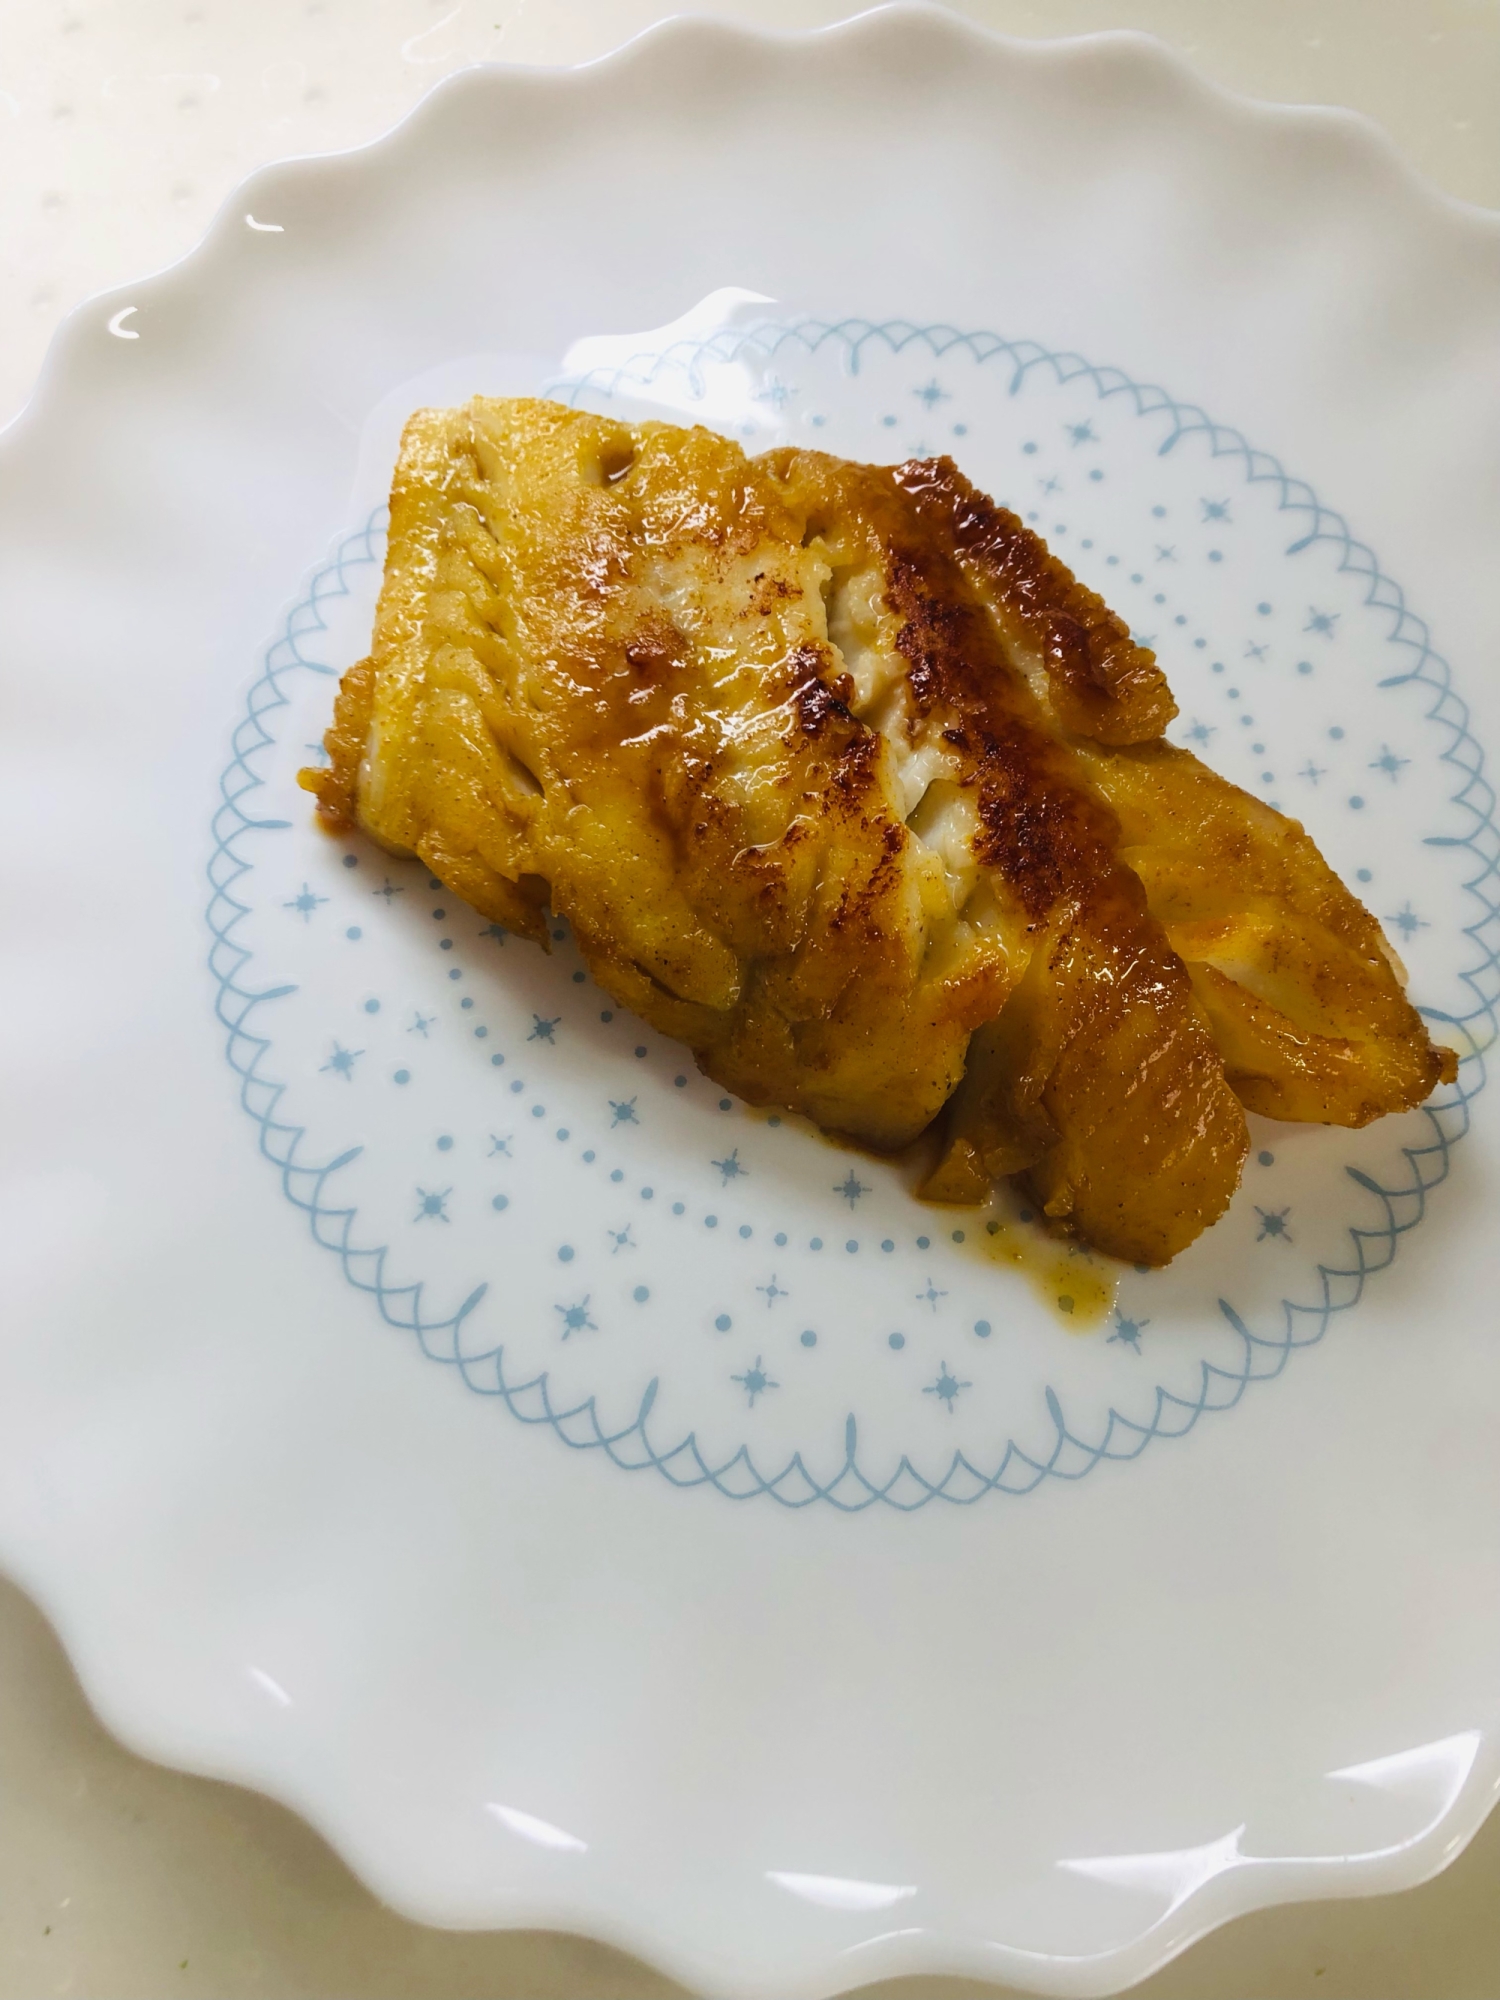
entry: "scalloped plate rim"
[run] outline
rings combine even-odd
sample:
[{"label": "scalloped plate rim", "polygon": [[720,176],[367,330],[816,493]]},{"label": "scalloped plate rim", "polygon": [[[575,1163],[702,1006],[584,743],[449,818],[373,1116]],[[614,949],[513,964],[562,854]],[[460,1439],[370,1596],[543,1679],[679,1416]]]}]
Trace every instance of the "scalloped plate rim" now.
[{"label": "scalloped plate rim", "polygon": [[[144,287],[189,279],[205,254],[236,230],[242,202],[281,175],[304,175],[397,150],[450,93],[498,86],[512,90],[543,82],[572,88],[685,37],[771,51],[868,34],[934,29],[985,54],[1053,64],[1116,56],[1154,64],[1198,104],[1233,113],[1243,127],[1289,125],[1357,147],[1367,168],[1473,243],[1500,243],[1500,214],[1444,193],[1408,163],[1377,121],[1345,108],[1256,100],[1207,78],[1165,41],[1135,30],[1115,30],[1041,40],[1003,36],[941,8],[896,2],[811,31],[775,30],[684,13],[659,22],[610,52],[580,64],[550,66],[486,63],[467,67],[442,80],[388,130],[357,146],[286,158],[254,171],[229,192],[201,239],[182,256],[137,280],[91,294],[69,313],[55,332],[31,397],[0,431],[0,452],[47,419],[67,396],[75,348],[103,304],[121,303]],[[1500,1790],[1500,1742],[1487,1730],[1464,1783],[1442,1814],[1419,1836],[1390,1851],[1301,1862],[1289,1856],[1275,1868],[1236,1867],[1217,1876],[1127,1943],[1103,1952],[1074,1957],[971,1942],[931,1931],[871,1938],[784,1991],[832,1995],[859,1981],[925,1972],[1035,1980],[1035,1990],[1080,1995],[1106,1995],[1144,1978],[1219,1924],[1256,1909],[1322,1897],[1386,1893],[1427,1880],[1452,1860],[1478,1829]],[[64,1637],[98,1713],[125,1744],[177,1768],[248,1785],[289,1806],[347,1854],[337,1811],[286,1782],[246,1743],[211,1757],[174,1734],[171,1722],[120,1699],[108,1673],[86,1671],[109,1650],[106,1636],[93,1645],[85,1590],[45,1575],[11,1551],[6,1563]],[[706,1978],[730,1992],[723,1967],[708,1967],[663,1934],[590,1917],[580,1910],[517,1900],[506,1928],[549,1922],[629,1950],[685,1980]],[[380,1892],[421,1921],[435,1921],[386,1881]],[[1300,1866],[1306,1871],[1300,1880],[1274,1879]]]},{"label": "scalloped plate rim", "polygon": [[1165,38],[1141,29],[1108,29],[1045,37],[1017,36],[989,28],[932,0],[881,0],[840,20],[807,30],[770,27],[682,10],[663,17],[610,50],[577,63],[513,63],[500,60],[466,64],[436,82],[411,108],[370,139],[325,151],[289,154],[254,169],[230,188],[197,241],[178,256],[127,281],[86,294],[63,318],[49,341],[35,384],[24,403],[0,428],[0,451],[22,426],[39,420],[52,396],[59,392],[68,348],[99,307],[187,271],[219,238],[234,234],[242,203],[259,185],[285,173],[351,163],[385,150],[432,113],[444,94],[483,83],[578,85],[605,68],[622,68],[666,39],[691,35],[772,50],[851,39],[863,33],[928,25],[989,53],[1002,52],[1010,59],[1060,64],[1112,53],[1151,62],[1171,75],[1177,87],[1249,124],[1286,124],[1359,145],[1367,162],[1438,218],[1500,245],[1500,211],[1451,194],[1410,162],[1378,119],[1352,107],[1253,97],[1207,75]]}]

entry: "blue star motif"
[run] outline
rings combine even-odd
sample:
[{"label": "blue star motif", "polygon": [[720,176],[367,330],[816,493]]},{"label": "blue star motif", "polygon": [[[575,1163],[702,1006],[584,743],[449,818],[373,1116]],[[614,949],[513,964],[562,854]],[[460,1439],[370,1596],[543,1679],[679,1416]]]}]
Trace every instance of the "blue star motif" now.
[{"label": "blue star motif", "polygon": [[736,1147],[726,1158],[709,1162],[721,1173],[722,1184],[727,1185],[732,1181],[748,1175],[749,1169],[739,1161]]},{"label": "blue star motif", "polygon": [[1381,771],[1388,775],[1394,784],[1397,780],[1400,769],[1404,768],[1411,760],[1398,756],[1387,744],[1382,744],[1380,755],[1369,763],[1369,768]]},{"label": "blue star motif", "polygon": [[611,1122],[612,1128],[625,1123],[640,1123],[635,1108],[637,1100],[633,1097],[626,1101],[610,1101],[610,1107],[613,1115]]},{"label": "blue star motif", "polygon": [[1309,606],[1308,620],[1303,629],[1307,632],[1314,632],[1330,638],[1334,635],[1334,630],[1340,614],[1329,614]]},{"label": "blue star motif", "polygon": [[935,1395],[944,1403],[950,1414],[952,1414],[958,1395],[972,1386],[972,1381],[958,1379],[951,1372],[945,1362],[941,1362],[939,1375],[934,1383],[924,1387],[923,1393]]},{"label": "blue star motif", "polygon": [[1195,718],[1193,722],[1186,732],[1190,741],[1205,745],[1211,740],[1212,735],[1216,732],[1215,727],[1210,726]]},{"label": "blue star motif", "polygon": [[1318,767],[1311,760],[1296,774],[1306,779],[1316,786],[1322,775],[1326,775],[1326,767]]},{"label": "blue star motif", "polygon": [[926,1288],[915,1296],[919,1299],[928,1302],[935,1314],[938,1300],[947,1295],[946,1291],[936,1288],[930,1278]]},{"label": "blue star motif", "polygon": [[1149,1319],[1136,1320],[1129,1318],[1117,1308],[1115,1314],[1116,1330],[1108,1336],[1107,1344],[1121,1343],[1126,1345],[1135,1353],[1140,1354],[1140,1334],[1151,1323]]},{"label": "blue star motif", "polygon": [[404,886],[392,884],[388,876],[384,880],[382,887],[371,892],[372,895],[384,898],[388,907],[393,897],[405,892]]},{"label": "blue star motif", "polygon": [[1215,501],[1204,498],[1200,502],[1202,509],[1202,519],[1204,523],[1230,520],[1229,502],[1225,501]]},{"label": "blue star motif", "polygon": [[755,1363],[742,1374],[731,1376],[732,1380],[744,1387],[747,1392],[749,1406],[753,1407],[756,1399],[761,1393],[779,1388],[780,1384],[765,1373],[761,1356],[757,1356]]},{"label": "blue star motif", "polygon": [[428,1038],[430,1026],[434,1023],[435,1017],[422,1015],[419,1011],[415,1013],[414,1018],[407,1031],[420,1033],[424,1038]]},{"label": "blue star motif", "polygon": [[503,1138],[490,1132],[490,1148],[489,1153],[486,1157],[502,1156],[511,1158],[511,1139],[513,1135],[507,1135]]},{"label": "blue star motif", "polygon": [[1256,1212],[1260,1219],[1260,1226],[1256,1239],[1260,1241],[1269,1238],[1279,1238],[1289,1243],[1294,1240],[1287,1224],[1290,1207],[1269,1211],[1256,1206]]},{"label": "blue star motif", "polygon": [[1156,635],[1139,632],[1132,632],[1133,643],[1144,648],[1151,648],[1155,645]]},{"label": "blue star motif", "polygon": [[352,1081],[354,1064],[364,1052],[363,1050],[354,1051],[345,1049],[335,1040],[333,1044],[333,1052],[328,1062],[321,1066],[322,1071],[334,1073],[341,1076],[347,1081]]},{"label": "blue star motif", "polygon": [[562,1338],[566,1341],[572,1334],[584,1330],[597,1330],[596,1324],[589,1315],[590,1295],[585,1295],[581,1301],[569,1306],[556,1304],[554,1309],[563,1319]]},{"label": "blue star motif", "polygon": [[866,1185],[859,1182],[852,1168],[843,1182],[834,1186],[833,1191],[840,1194],[853,1209],[864,1193],[870,1191]]},{"label": "blue star motif", "polygon": [[943,391],[934,378],[923,387],[913,391],[914,396],[923,403],[926,408],[932,410],[941,400],[951,400],[948,392]]},{"label": "blue star motif", "polygon": [[451,1187],[435,1192],[424,1190],[419,1186],[416,1191],[418,1199],[418,1207],[414,1220],[419,1222],[425,1219],[439,1219],[447,1223],[451,1220],[446,1212],[446,1202],[452,1191]]},{"label": "blue star motif", "polygon": [[631,1235],[631,1228],[628,1224],[623,1230],[608,1230],[607,1233],[612,1240],[612,1255],[617,1254],[623,1248],[637,1248]]},{"label": "blue star motif", "polygon": [[477,935],[481,937],[493,937],[498,944],[502,945],[506,942],[507,932],[504,926],[496,922],[492,922],[483,928]]},{"label": "blue star motif", "polygon": [[791,396],[797,393],[795,387],[786,384],[773,374],[767,378],[763,387],[755,393],[753,399],[767,403],[777,410],[781,410]]},{"label": "blue star motif", "polygon": [[1086,443],[1098,441],[1090,421],[1065,425],[1065,433],[1074,447]]},{"label": "blue star motif", "polygon": [[1244,653],[1244,657],[1262,661],[1265,657],[1268,649],[1265,643],[1247,642]]},{"label": "blue star motif", "polygon": [[1052,475],[1047,478],[1038,482],[1039,488],[1043,495],[1049,496],[1062,490],[1062,483],[1056,475]]},{"label": "blue star motif", "polygon": [[1154,544],[1156,559],[1160,562],[1176,562],[1175,545]]},{"label": "blue star motif", "polygon": [[1409,899],[1401,911],[1387,917],[1385,921],[1399,930],[1405,938],[1410,938],[1418,929],[1429,927],[1428,920],[1421,919],[1414,911]]},{"label": "blue star motif", "polygon": [[768,1308],[772,1307],[777,1299],[791,1295],[788,1289],[780,1287],[774,1272],[768,1285],[759,1286],[755,1288],[766,1296]]},{"label": "blue star motif", "polygon": [[555,1029],[562,1017],[553,1017],[549,1019],[533,1014],[534,1025],[527,1037],[527,1041],[536,1040],[551,1044],[555,1042]]},{"label": "blue star motif", "polygon": [[310,922],[312,913],[321,904],[329,899],[311,892],[310,886],[304,881],[300,892],[297,896],[284,902],[283,907],[293,910],[303,915],[305,921]]}]

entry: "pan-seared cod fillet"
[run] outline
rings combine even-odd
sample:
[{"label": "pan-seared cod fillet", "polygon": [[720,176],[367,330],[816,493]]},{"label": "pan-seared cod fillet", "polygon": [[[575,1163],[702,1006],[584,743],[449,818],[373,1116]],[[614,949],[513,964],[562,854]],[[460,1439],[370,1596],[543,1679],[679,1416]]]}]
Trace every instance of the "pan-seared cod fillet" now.
[{"label": "pan-seared cod fillet", "polygon": [[1012,516],[975,492],[946,459],[876,469],[786,448],[755,459],[706,430],[624,424],[536,400],[475,401],[462,410],[420,412],[407,427],[392,492],[389,549],[371,656],[345,674],[328,737],[330,768],[301,774],[326,824],[416,856],[473,907],[546,948],[548,907],[568,918],[595,979],[618,1001],[693,1048],[705,1072],[754,1103],[786,1106],[874,1148],[897,1150],[942,1117],[942,1155],[923,1192],[940,1201],[982,1202],[999,1176],[1022,1174],[1048,1215],[1100,1249],[1140,1263],[1165,1263],[1224,1211],[1248,1148],[1242,1103],[1277,1116],[1353,1124],[1420,1102],[1456,1059],[1431,1047],[1373,920],[1344,890],[1301,830],[1160,739],[1176,708],[1152,654]]}]

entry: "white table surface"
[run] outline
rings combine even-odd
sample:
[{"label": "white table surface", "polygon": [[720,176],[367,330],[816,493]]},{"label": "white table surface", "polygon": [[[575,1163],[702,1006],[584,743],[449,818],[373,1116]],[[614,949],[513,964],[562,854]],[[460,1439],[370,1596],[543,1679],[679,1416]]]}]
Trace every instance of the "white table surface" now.
[{"label": "white table surface", "polygon": [[[446,73],[478,60],[560,63],[598,55],[675,8],[660,0],[0,0],[0,425],[23,405],[57,321],[85,296],[171,262],[190,248],[236,180],[268,160],[357,144],[388,128]],[[310,1829],[266,1799],[148,1765],[116,1745],[91,1717],[52,1634],[21,1594],[0,1581],[0,2000],[36,1996],[463,1996],[463,2000],[628,2000],[679,1992],[648,1968],[581,1940],[534,1933],[465,1935],[423,1930],[380,1907]],[[959,11],[1009,33],[1040,37],[1130,26],[1161,34],[1217,80],[1258,97],[1351,105],[1381,121],[1416,167],[1453,195],[1500,207],[1500,0],[954,0]],[[1400,1897],[1265,1912],[1218,1931],[1136,1992],[1201,2000],[1491,2000],[1500,1995],[1500,1815],[1442,1878]],[[692,11],[786,27],[821,25],[856,9],[850,0],[699,0]],[[946,1981],[904,1981],[877,1989],[889,2000],[1003,2000],[1000,1989]]]}]

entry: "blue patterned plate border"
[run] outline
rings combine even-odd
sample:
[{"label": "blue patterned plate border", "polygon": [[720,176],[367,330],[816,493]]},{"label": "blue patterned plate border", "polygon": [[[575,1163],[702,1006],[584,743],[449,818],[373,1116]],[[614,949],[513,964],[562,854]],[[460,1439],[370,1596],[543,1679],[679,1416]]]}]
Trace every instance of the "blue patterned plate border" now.
[{"label": "blue patterned plate border", "polygon": [[1482,755],[1445,660],[1433,649],[1428,628],[1342,518],[1237,432],[1120,371],[987,332],[848,319],[734,329],[569,385],[572,394],[648,381],[663,367],[841,344],[851,373],[870,342],[896,353],[917,345],[938,358],[961,347],[978,363],[1007,366],[1014,396],[1033,369],[1049,370],[1059,385],[1086,378],[1101,401],[1124,397],[1139,416],[1166,414],[1173,426],[1158,450],[1164,457],[1190,436],[1202,436],[1215,459],[1238,460],[1247,484],[1273,484],[1277,506],[1298,522],[1287,556],[1329,543],[1340,570],[1363,583],[1364,604],[1387,617],[1386,642],[1400,650],[1400,668],[1378,683],[1387,689],[1417,684],[1432,693],[1425,717],[1446,733],[1440,758],[1455,774],[1450,800],[1469,824],[1462,835],[1431,836],[1426,844],[1468,850],[1474,867],[1463,885],[1476,916],[1464,929],[1476,956],[1459,974],[1474,1004],[1461,1014],[1424,1010],[1465,1048],[1458,1084],[1426,1107],[1427,1142],[1401,1148],[1407,1176],[1392,1186],[1353,1166],[1344,1170],[1371,1200],[1371,1227],[1350,1226],[1348,1262],[1319,1266],[1316,1297],[1282,1301],[1280,1333],[1255,1333],[1227,1299],[1217,1304],[1239,1347],[1238,1369],[1202,1361],[1196,1397],[1158,1388],[1148,1422],[1112,1409],[1092,1440],[1070,1428],[1056,1390],[1044,1391],[1054,1436],[1046,1453],[1023,1450],[1012,1440],[991,1472],[956,1451],[938,1479],[923,1474],[904,1454],[889,1477],[873,1479],[860,1464],[857,1419],[845,1421],[843,1463],[832,1477],[818,1479],[797,1453],[767,1476],[745,1446],[715,1463],[690,1432],[663,1449],[648,1434],[657,1383],[653,1378],[629,1424],[602,1423],[594,1396],[556,1406],[545,1370],[511,1380],[502,1347],[465,1354],[460,1335],[487,1288],[478,1286],[446,1316],[425,1311],[422,1282],[388,1282],[389,1250],[358,1245],[356,1208],[339,1204],[329,1185],[359,1149],[308,1159],[305,1128],[279,1115],[286,1087],[264,1072],[273,1043],[254,1025],[256,1011],[292,989],[251,983],[252,953],[234,935],[251,908],[233,893],[254,865],[241,844],[246,836],[285,828],[290,823],[255,815],[254,795],[265,783],[254,762],[276,742],[266,719],[289,702],[282,682],[302,671],[329,677],[330,668],[303,652],[303,642],[326,628],[324,606],[348,592],[347,570],[376,561],[384,510],[340,543],[289,615],[246,699],[213,821],[208,910],[216,1010],[243,1106],[290,1202],[305,1214],[315,1242],[337,1255],[348,1283],[373,1298],[385,1324],[415,1335],[425,1355],[456,1368],[470,1390],[502,1400],[520,1423],[548,1425],[573,1449],[600,1449],[627,1471],[654,1467],[677,1487],[710,1485],[735,1500],[767,1494],[792,1509],[823,1500],[845,1513],[881,1504],[909,1513],[935,1498],[966,1505],[992,1491],[1026,1494],[1050,1478],[1077,1480],[1105,1460],[1134,1460],[1155,1437],[1183,1437],[1205,1413],[1235,1407],[1250,1383],[1278,1378],[1293,1351],[1319,1342],[1334,1316],[1358,1304],[1369,1278],[1393,1262],[1400,1239],[1424,1218],[1429,1193],[1445,1179],[1484,1082],[1500,996],[1500,841]]}]

